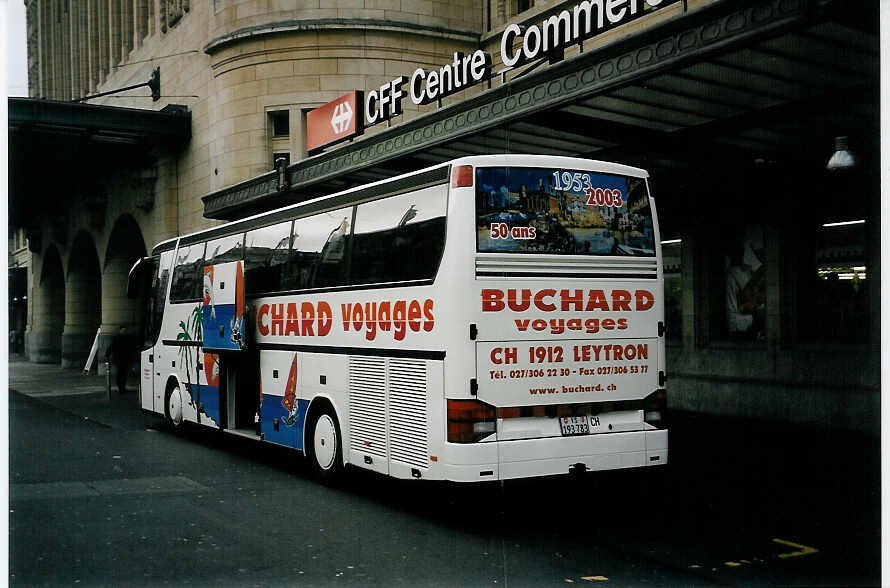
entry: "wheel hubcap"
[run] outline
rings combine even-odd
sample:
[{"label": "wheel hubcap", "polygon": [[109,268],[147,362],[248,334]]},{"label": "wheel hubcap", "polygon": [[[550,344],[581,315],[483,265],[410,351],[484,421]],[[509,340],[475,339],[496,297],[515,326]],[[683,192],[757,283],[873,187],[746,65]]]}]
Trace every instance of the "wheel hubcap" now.
[{"label": "wheel hubcap", "polygon": [[177,387],[172,390],[168,402],[168,411],[170,419],[174,425],[179,426],[182,421],[182,405],[180,389]]},{"label": "wheel hubcap", "polygon": [[316,461],[321,469],[327,470],[333,467],[336,458],[337,436],[335,424],[330,416],[325,414],[320,417],[316,424],[314,434],[314,453]]}]

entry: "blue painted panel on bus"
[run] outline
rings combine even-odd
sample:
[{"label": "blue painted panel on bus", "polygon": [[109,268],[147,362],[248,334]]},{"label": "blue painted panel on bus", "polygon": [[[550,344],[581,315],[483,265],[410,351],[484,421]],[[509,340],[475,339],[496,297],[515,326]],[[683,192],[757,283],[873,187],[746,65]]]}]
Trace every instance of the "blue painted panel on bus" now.
[{"label": "blue painted panel on bus", "polygon": [[203,383],[200,387],[200,398],[197,384],[192,383],[186,383],[186,388],[193,402],[199,406],[203,405],[203,414],[213,420],[217,426],[220,422],[220,395],[218,386],[210,386]]},{"label": "blue painted panel on bus", "polygon": [[219,349],[238,350],[242,348],[243,316],[236,316],[236,305],[232,304],[203,306],[203,347],[210,349]]},{"label": "blue painted panel on bus", "polygon": [[218,425],[220,422],[220,392],[218,386],[201,385],[200,402],[203,406],[203,412]]},{"label": "blue painted panel on bus", "polygon": [[[288,409],[285,405],[285,397],[264,394],[262,406],[262,431],[264,435],[264,440],[275,443],[301,449],[305,419],[309,404],[308,400],[298,399],[292,409]],[[278,429],[276,432],[274,424],[276,418],[278,422]]]}]

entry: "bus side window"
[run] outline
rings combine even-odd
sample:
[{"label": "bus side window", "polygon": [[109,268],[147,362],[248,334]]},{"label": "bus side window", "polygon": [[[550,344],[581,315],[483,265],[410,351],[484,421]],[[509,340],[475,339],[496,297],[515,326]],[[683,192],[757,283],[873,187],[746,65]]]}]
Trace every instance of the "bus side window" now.
[{"label": "bus side window", "polygon": [[201,292],[203,284],[204,243],[199,243],[179,248],[175,267],[173,273],[170,297],[171,302],[192,301],[201,299]]},{"label": "bus side window", "polygon": [[168,251],[161,254],[159,262],[155,262],[157,270],[152,279],[151,294],[147,299],[147,313],[145,323],[145,348],[150,347],[156,343],[161,332],[166,292],[170,275],[170,266],[174,251]]},{"label": "bus side window", "polygon": [[445,236],[446,190],[442,185],[358,205],[351,264],[351,284],[363,284],[414,281],[434,278],[444,249]]},{"label": "bus side window", "polygon": [[206,265],[213,265],[228,262],[237,261],[243,259],[243,255],[244,233],[238,233],[240,234],[227,236],[211,241],[207,244],[206,257],[207,262]]},{"label": "bus side window", "polygon": [[294,289],[293,280],[288,278],[286,267],[289,260],[289,254],[291,235],[291,221],[285,222],[247,232],[246,241],[245,266],[245,287],[248,294],[259,294]]},{"label": "bus side window", "polygon": [[353,213],[352,206],[296,220],[294,224],[294,235],[293,242],[294,262],[291,268],[297,289],[331,287],[343,286],[347,284],[348,258],[348,249]]}]

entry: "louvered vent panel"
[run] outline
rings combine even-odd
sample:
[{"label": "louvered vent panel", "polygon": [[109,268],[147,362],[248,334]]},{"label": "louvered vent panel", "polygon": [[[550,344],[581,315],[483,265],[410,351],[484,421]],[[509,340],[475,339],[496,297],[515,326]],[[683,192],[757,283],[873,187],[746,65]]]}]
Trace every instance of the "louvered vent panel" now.
[{"label": "louvered vent panel", "polygon": [[353,450],[383,458],[387,458],[386,441],[386,360],[381,358],[351,357],[349,367],[349,383],[350,387],[349,406],[350,446]]},{"label": "louvered vent panel", "polygon": [[389,436],[390,458],[412,466],[424,468],[428,467],[427,406],[427,384],[426,364],[422,361],[389,359]]},{"label": "louvered vent panel", "polygon": [[651,279],[657,278],[657,265],[655,257],[573,256],[525,255],[520,256],[502,253],[479,253],[475,259],[477,277],[534,276],[558,276],[597,277]]}]

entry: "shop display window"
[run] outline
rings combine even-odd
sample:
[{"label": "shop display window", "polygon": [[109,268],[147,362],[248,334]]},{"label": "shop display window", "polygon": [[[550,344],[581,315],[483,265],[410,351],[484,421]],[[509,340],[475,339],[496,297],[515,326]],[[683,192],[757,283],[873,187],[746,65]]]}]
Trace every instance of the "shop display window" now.
[{"label": "shop display window", "polygon": [[763,226],[750,225],[741,233],[727,236],[725,243],[727,247],[724,262],[725,306],[725,332],[730,340],[743,341],[765,341],[766,313],[766,264]]},{"label": "shop display window", "polygon": [[860,221],[847,224],[827,223],[817,229],[815,263],[806,270],[798,301],[800,310],[799,331],[800,340],[804,342],[843,343],[864,343],[868,341],[869,325],[869,297],[865,223]]}]

